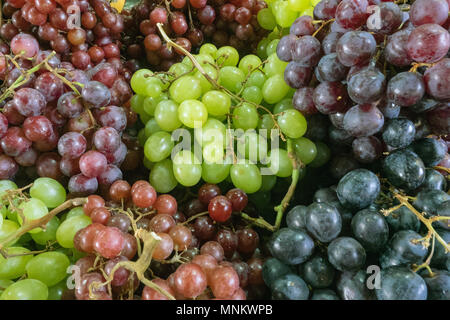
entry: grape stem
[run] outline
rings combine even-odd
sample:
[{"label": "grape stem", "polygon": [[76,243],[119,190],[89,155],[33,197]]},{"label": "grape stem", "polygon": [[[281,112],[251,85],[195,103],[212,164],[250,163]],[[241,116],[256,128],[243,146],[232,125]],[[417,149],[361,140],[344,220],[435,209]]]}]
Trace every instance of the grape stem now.
[{"label": "grape stem", "polygon": [[326,26],[331,23],[335,21],[334,17],[333,19],[327,20],[328,21],[323,21],[321,25],[312,35],[312,37],[314,37]]},{"label": "grape stem", "polygon": [[422,269],[425,268],[427,269],[431,277],[435,276],[429,265],[433,256],[435,248],[435,240],[436,238],[433,234],[432,241],[432,246],[431,251],[426,261],[423,263],[415,267],[413,271],[416,272],[417,272]]},{"label": "grape stem", "polygon": [[263,106],[250,101],[248,101],[237,95],[233,93],[229,90],[222,86],[217,83],[217,81],[210,77],[203,68],[200,64],[191,53],[181,46],[177,44],[168,37],[163,28],[161,23],[157,23],[158,30],[164,39],[167,43],[168,47],[172,46],[174,47],[188,57],[201,74],[212,84],[217,88],[223,91],[231,97],[240,103],[248,103],[256,107],[256,108],[260,108],[266,111],[272,118],[275,124],[275,126],[278,130],[281,138],[284,142],[286,140],[279,126],[275,116],[269,109]]},{"label": "grape stem", "polygon": [[20,237],[28,232],[33,229],[40,227],[45,227],[48,222],[55,216],[63,211],[73,207],[80,206],[87,202],[87,198],[73,198],[75,199],[68,200],[52,210],[46,215],[38,219],[27,221],[17,230],[9,235],[0,242],[0,253],[4,258],[8,258],[9,256],[4,249],[10,242],[20,238]]},{"label": "grape stem", "polygon": [[92,282],[89,287],[89,293],[90,297],[95,298],[94,289],[107,285],[112,282],[115,272],[120,268],[124,268],[135,273],[139,280],[149,287],[171,300],[175,300],[175,298],[168,292],[145,277],[145,273],[151,263],[153,253],[157,246],[161,238],[153,232],[142,229],[138,229],[136,232],[136,236],[142,240],[144,244],[141,256],[135,261],[122,261],[116,264],[106,278],[106,282],[102,283],[98,282]]}]

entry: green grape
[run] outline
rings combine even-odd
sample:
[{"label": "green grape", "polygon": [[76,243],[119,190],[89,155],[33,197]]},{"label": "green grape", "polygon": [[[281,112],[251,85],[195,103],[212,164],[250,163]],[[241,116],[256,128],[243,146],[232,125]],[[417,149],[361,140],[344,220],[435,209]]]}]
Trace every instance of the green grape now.
[{"label": "green grape", "polygon": [[16,282],[8,287],[3,293],[0,297],[1,300],[47,300],[48,296],[48,288],[45,284],[38,280],[34,279],[25,279]]},{"label": "green grape", "polygon": [[218,50],[216,46],[213,44],[209,43],[205,43],[200,47],[199,52],[201,54],[208,54],[215,59],[216,58],[216,54]]},{"label": "green grape", "polygon": [[[19,229],[19,225],[15,222],[10,220],[5,219],[0,227],[0,242],[2,242],[9,236]],[[12,240],[12,241],[7,244],[9,245],[13,245],[16,241],[17,243],[17,238],[16,240]]]},{"label": "green grape", "polygon": [[242,103],[241,105],[233,110],[233,124],[235,128],[239,128],[244,130],[253,129],[257,127],[259,120],[259,115],[256,107],[248,103]]},{"label": "green grape", "polygon": [[193,63],[192,62],[188,56],[185,56],[182,61],[181,63],[186,65],[189,69],[193,69],[194,67]]},{"label": "green grape", "polygon": [[197,100],[185,100],[179,105],[178,110],[178,116],[180,121],[186,126],[190,128],[199,128],[203,126],[206,122],[208,117],[208,112],[204,104]]},{"label": "green grape", "polygon": [[161,129],[166,131],[171,132],[180,127],[182,124],[178,117],[178,105],[174,101],[170,100],[164,100],[159,103],[156,107],[154,115],[156,122]]},{"label": "green grape", "polygon": [[46,245],[49,241],[55,241],[56,239],[56,232],[60,224],[59,219],[59,218],[55,216],[46,224],[46,229],[40,232],[31,234],[32,239],[37,243],[42,245]]},{"label": "green grape", "polygon": [[0,297],[1,295],[7,287],[8,287],[14,283],[14,281],[5,279],[0,279]]},{"label": "green grape", "polygon": [[276,53],[272,53],[274,54],[270,54],[267,60],[267,62],[264,66],[264,71],[267,77],[270,77],[274,75],[279,74],[284,75],[284,71],[288,63],[283,61],[278,58]]},{"label": "green grape", "polygon": [[149,160],[145,157],[144,156],[143,162],[144,166],[148,169],[151,170],[153,168],[154,164],[154,163]]},{"label": "green grape", "polygon": [[215,184],[217,184],[225,180],[229,175],[231,164],[219,163],[209,163],[205,161],[202,164],[202,178],[205,182]]},{"label": "green grape", "polygon": [[267,114],[263,114],[258,124],[258,129],[263,129],[268,130],[267,135],[268,137],[270,134],[270,130],[274,129],[275,125],[275,123],[271,115]]},{"label": "green grape", "polygon": [[62,247],[67,248],[74,248],[73,239],[75,235],[79,230],[84,228],[92,223],[91,218],[86,215],[81,215],[73,217],[67,219],[61,223],[57,230],[56,235],[56,240]]},{"label": "green grape", "polygon": [[270,41],[268,38],[264,38],[258,43],[257,48],[257,54],[261,59],[265,59],[267,56],[267,51],[266,53],[267,47]]},{"label": "green grape", "polygon": [[141,129],[140,129],[138,133],[137,138],[138,141],[140,146],[143,147],[147,138],[146,134],[145,133],[145,129],[143,128]]},{"label": "green grape", "polygon": [[289,9],[289,6],[288,1],[278,1],[274,3],[273,4],[273,11],[277,24],[284,28],[291,26],[292,24],[298,16],[298,12]]},{"label": "green grape", "polygon": [[272,149],[269,153],[269,157],[270,161],[269,166],[270,170],[277,176],[282,178],[291,176],[293,169],[292,162],[288,155],[287,151],[283,149]]},{"label": "green grape", "polygon": [[243,135],[237,138],[237,155],[240,160],[244,158],[249,160],[254,163],[255,163],[259,160],[263,159],[267,157],[268,146],[266,138],[262,136],[254,131],[246,131]]},{"label": "green grape", "polygon": [[131,109],[137,113],[140,114],[143,112],[144,112],[143,105],[145,97],[146,96],[136,94],[131,98],[130,103]]},{"label": "green grape", "polygon": [[191,151],[187,150],[183,150],[178,152],[173,159],[173,167],[174,175],[177,181],[184,186],[188,187],[193,186],[198,183],[201,178],[202,170],[201,163],[194,155]]},{"label": "green grape", "polygon": [[157,192],[162,193],[167,193],[173,190],[177,185],[177,181],[174,175],[172,161],[169,159],[165,159],[165,160],[155,163],[151,169],[149,179],[150,182]]},{"label": "green grape", "polygon": [[329,161],[331,154],[331,152],[327,145],[322,142],[319,141],[315,142],[315,143],[317,151],[316,157],[314,159],[309,165],[315,168],[320,167],[327,163]]},{"label": "green grape", "polygon": [[146,95],[146,87],[149,80],[150,79],[152,79],[153,72],[147,69],[140,69],[134,73],[130,81],[131,88],[132,88],[135,93],[142,95]]},{"label": "green grape", "polygon": [[62,204],[66,199],[66,192],[63,186],[57,181],[53,179],[45,177],[42,177],[35,180],[32,187],[30,189],[30,194],[32,198],[36,198],[43,201],[48,208],[54,208]]},{"label": "green grape", "polygon": [[230,169],[230,175],[232,182],[236,188],[238,188],[249,194],[256,192],[261,188],[262,182],[262,177],[259,168],[254,164],[241,164],[233,164]]},{"label": "green grape", "polygon": [[48,288],[48,300],[61,300],[62,296],[64,292],[67,288],[67,284],[65,280],[64,278],[64,280],[53,286]]},{"label": "green grape", "polygon": [[242,98],[246,100],[254,103],[259,104],[262,102],[263,98],[262,93],[260,88],[256,86],[252,86],[244,89],[242,93]]},{"label": "green grape", "polygon": [[224,155],[225,154],[223,145],[219,143],[209,143],[204,145],[203,146],[202,153],[204,161],[211,163],[220,163],[223,161]]},{"label": "green grape", "polygon": [[304,137],[303,137],[293,140],[293,145],[296,155],[302,162],[302,163],[306,165],[311,163],[315,158],[317,154],[317,149],[315,143],[310,140]]},{"label": "green grape", "polygon": [[168,72],[173,74],[174,78],[177,77],[179,77],[186,74],[192,70],[189,66],[183,63],[175,63],[169,68]]},{"label": "green grape", "polygon": [[266,77],[262,71],[258,69],[259,70],[254,70],[247,79],[246,84],[245,82],[245,87],[249,87],[254,86],[261,88],[262,88],[266,80]]},{"label": "green grape", "polygon": [[215,60],[211,55],[207,54],[197,54],[199,55],[195,55],[194,57],[199,64],[203,67],[208,66],[213,67],[211,66],[215,65]]},{"label": "green grape", "polygon": [[270,41],[277,39],[280,39],[280,31],[278,25],[267,37],[269,40]]},{"label": "green grape", "polygon": [[201,146],[205,146],[206,144],[213,143],[217,144],[222,147],[222,148],[226,146],[226,127],[223,123],[218,120],[213,118],[209,118],[203,127],[195,130],[194,135],[197,141]]},{"label": "green grape", "polygon": [[243,71],[246,76],[247,76],[249,72],[253,71],[255,68],[259,67],[262,63],[261,59],[258,56],[251,54],[243,57],[239,63],[238,67]]},{"label": "green grape", "polygon": [[231,106],[231,101],[230,97],[226,94],[221,91],[213,90],[203,94],[202,101],[206,108],[209,114],[215,116],[222,116],[228,114]]},{"label": "green grape", "polygon": [[[0,215],[2,219],[5,218],[6,218],[7,215],[9,211],[7,206],[5,205],[1,205],[0,208]],[[0,223],[0,228],[1,226],[1,222]],[[4,220],[2,220],[0,220],[2,221]]]},{"label": "green grape", "polygon": [[289,109],[294,109],[292,102],[292,99],[286,98],[276,104],[273,109],[273,114],[279,114]]},{"label": "green grape", "polygon": [[288,7],[292,10],[297,12],[301,12],[309,8],[311,4],[310,5],[310,0],[288,0]]},{"label": "green grape", "polygon": [[315,7],[318,3],[322,1],[323,0],[310,0],[310,7]]},{"label": "green grape", "polygon": [[58,252],[52,251],[54,252],[45,252],[37,255],[31,259],[28,263],[26,267],[28,278],[40,280],[41,281],[48,286],[52,286],[63,280],[67,275],[66,271],[70,263],[69,258],[65,254]]},{"label": "green grape", "polygon": [[216,53],[216,60],[218,65],[223,67],[226,66],[233,66],[233,67],[237,65],[239,60],[239,55],[238,51],[234,48],[230,46],[224,46],[220,48],[219,48]]},{"label": "green grape", "polygon": [[[31,221],[39,219],[48,214],[48,209],[44,202],[35,198],[31,198],[27,201],[25,201],[20,204],[18,209],[21,210],[23,215],[27,221]],[[29,231],[31,233],[36,233],[42,231],[42,228],[35,228]],[[17,217],[20,225],[24,222],[19,214]]]},{"label": "green grape", "polygon": [[77,207],[73,208],[67,213],[66,218],[67,219],[77,216],[84,215],[84,211],[82,207],[80,206],[81,207]]},{"label": "green grape", "polygon": [[65,249],[70,251],[70,255],[66,254],[73,263],[74,263],[83,257],[84,257],[88,254],[87,253],[81,252],[74,248],[70,249]]},{"label": "green grape", "polygon": [[273,30],[276,26],[276,21],[274,16],[272,13],[271,9],[267,8],[263,8],[258,12],[257,16],[257,20],[260,26],[264,29],[269,30]]},{"label": "green grape", "polygon": [[239,68],[230,66],[226,66],[226,67],[221,68],[219,72],[219,79],[218,83],[227,89],[234,93],[238,93],[242,87],[242,83],[244,82],[246,77],[243,71]]},{"label": "green grape", "polygon": [[277,74],[270,77],[265,83],[262,89],[264,99],[267,103],[274,104],[282,100],[286,95],[288,93],[289,87],[284,81],[283,75]]},{"label": "green grape", "polygon": [[298,110],[294,109],[288,109],[281,114],[278,118],[278,123],[282,132],[287,136],[291,138],[299,138],[303,136],[306,132],[307,128],[307,123],[305,118]]},{"label": "green grape", "polygon": [[9,247],[4,249],[8,255],[17,255],[6,259],[0,254],[0,279],[16,279],[20,277],[26,273],[26,268],[27,264],[33,257],[33,255],[22,255],[30,252],[30,250],[22,247]]},{"label": "green grape", "polygon": [[305,16],[303,15],[307,16],[306,15],[311,17],[314,18],[314,8],[312,7],[307,8],[309,9],[304,10],[301,14],[301,16]]},{"label": "green grape", "polygon": [[276,183],[277,179],[278,178],[274,175],[262,175],[262,183],[261,188],[257,191],[262,192],[266,192],[272,190]]},{"label": "green grape", "polygon": [[6,191],[9,190],[14,190],[18,188],[16,184],[12,181],[8,180],[0,180],[0,201],[1,199],[3,203],[7,203],[9,202],[5,199],[2,198],[6,195]]},{"label": "green grape", "polygon": [[[200,81],[200,83],[202,90],[202,94],[204,94],[209,91],[210,91],[212,87],[212,83],[199,71],[198,70],[194,73],[194,77]],[[203,66],[203,68],[206,73],[210,77],[215,80],[218,79],[218,71],[213,66],[209,65],[207,65]]]},{"label": "green grape", "polygon": [[144,100],[143,104],[143,108],[146,114],[151,115],[149,116],[154,116],[155,109],[159,102],[166,100],[164,99],[159,98],[162,96],[157,96],[159,97],[146,97]]},{"label": "green grape", "polygon": [[186,100],[193,99],[198,99],[202,93],[202,89],[200,81],[196,77],[186,75],[181,77],[173,82],[169,88],[170,98],[176,102],[176,103],[180,103]]},{"label": "green grape", "polygon": [[227,120],[227,116],[225,115],[222,115],[218,116],[214,116],[213,118],[218,120],[222,122],[225,122],[223,121]]},{"label": "green grape", "polygon": [[156,98],[157,97],[161,94],[163,88],[163,84],[161,80],[159,78],[153,77],[149,77],[146,82],[146,84],[144,94],[147,96]]},{"label": "green grape", "polygon": [[281,39],[277,39],[279,38],[271,40],[267,45],[266,50],[266,56],[268,57],[274,54],[276,54],[276,49],[278,44],[280,40]]},{"label": "green grape", "polygon": [[169,156],[174,146],[174,142],[170,134],[164,131],[160,131],[151,135],[147,140],[144,146],[144,154],[150,161],[155,162],[161,161]]},{"label": "green grape", "polygon": [[141,121],[142,123],[146,123],[151,119],[153,118],[145,112],[141,113],[143,114],[139,114],[140,116]]},{"label": "green grape", "polygon": [[[153,134],[162,130],[157,123],[155,118],[152,118],[148,121],[147,121],[144,129],[145,131],[146,138],[150,137]],[[145,142],[144,143],[145,145]]]}]

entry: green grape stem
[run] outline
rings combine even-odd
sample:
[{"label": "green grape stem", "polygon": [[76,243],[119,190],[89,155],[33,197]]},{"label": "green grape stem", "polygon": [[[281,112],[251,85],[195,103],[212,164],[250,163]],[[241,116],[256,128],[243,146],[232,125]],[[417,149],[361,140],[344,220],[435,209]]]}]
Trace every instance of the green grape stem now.
[{"label": "green grape stem", "polygon": [[9,258],[8,254],[4,250],[8,243],[17,239],[31,230],[39,227],[43,227],[55,216],[65,210],[85,204],[88,198],[73,198],[75,199],[68,200],[52,210],[46,215],[38,219],[27,221],[17,230],[9,235],[0,242],[0,254],[5,258]]},{"label": "green grape stem", "polygon": [[217,83],[217,81],[210,77],[203,68],[193,55],[181,46],[177,44],[168,37],[163,28],[161,23],[157,23],[158,30],[166,42],[169,47],[172,46],[176,48],[180,52],[181,52],[189,58],[193,64],[204,77],[215,87],[221,90],[227,94],[232,98],[239,103],[248,103],[256,107],[256,108],[260,108],[266,111],[272,118],[274,122],[275,126],[278,130],[281,138],[284,142],[286,139],[281,131],[275,116],[269,109],[263,106],[250,101],[248,101],[237,95],[233,93],[229,90],[222,86]]}]

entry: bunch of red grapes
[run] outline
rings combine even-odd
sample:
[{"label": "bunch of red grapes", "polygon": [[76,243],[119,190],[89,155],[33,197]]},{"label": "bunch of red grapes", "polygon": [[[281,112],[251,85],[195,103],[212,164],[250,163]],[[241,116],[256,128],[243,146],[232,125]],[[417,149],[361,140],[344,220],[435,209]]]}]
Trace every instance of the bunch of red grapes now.
[{"label": "bunch of red grapes", "polygon": [[[3,82],[0,121],[0,179],[12,179],[19,170],[19,166],[28,168],[19,172],[29,177],[50,177],[68,184],[69,191],[74,194],[92,194],[99,188],[106,191],[113,182],[123,177],[122,170],[133,170],[138,166],[141,153],[135,137],[125,132],[127,128],[131,128],[138,118],[125,103],[133,96],[128,82],[135,69],[135,64],[122,60],[120,54],[120,37],[124,28],[123,17],[104,0],[81,1],[64,1],[44,0],[32,1],[10,0],[3,5],[3,17],[11,20],[2,25],[0,32],[1,37],[10,43],[0,43],[0,78]],[[68,25],[71,20],[67,10],[74,4],[80,9],[80,27]]]},{"label": "bunch of red grapes", "polygon": [[164,24],[164,30],[169,37],[176,39],[176,43],[192,53],[205,42],[212,43],[219,47],[229,45],[244,53],[249,53],[256,47],[258,42],[267,32],[260,27],[256,18],[258,11],[266,7],[266,2],[259,0],[177,0],[164,3],[160,1],[146,0],[136,6],[130,11],[124,11],[126,27],[125,31],[126,35],[123,40],[127,47],[126,51],[128,56],[135,59],[146,57],[148,63],[155,68],[167,71],[173,63],[178,62],[184,57],[175,50],[167,47],[162,38],[156,26],[157,22]]},{"label": "bunch of red grapes", "polygon": [[[141,285],[135,273],[119,266],[112,276],[110,295],[107,285],[94,288],[89,296],[89,286],[94,282],[104,283],[116,264],[122,261],[132,261],[137,259],[137,241],[134,235],[135,228],[154,232],[159,240],[152,254],[152,282],[177,299],[237,299],[242,300],[265,292],[266,287],[262,278],[262,261],[259,251],[259,234],[252,229],[243,226],[236,231],[228,224],[218,224],[209,215],[222,219],[224,210],[217,202],[224,203],[232,210],[242,210],[247,204],[247,195],[238,189],[231,189],[225,197],[220,196],[221,190],[216,185],[206,184],[199,189],[199,197],[188,202],[180,211],[176,199],[168,194],[157,195],[154,189],[148,182],[140,180],[130,186],[125,180],[118,180],[111,185],[105,201],[102,197],[95,195],[89,196],[83,208],[85,214],[91,217],[93,223],[87,227],[78,231],[74,238],[75,249],[88,254],[76,262],[80,270],[81,280],[74,290],[66,292],[65,299],[122,299],[164,300],[168,298],[151,287]],[[209,202],[209,212],[205,210]],[[132,218],[135,224],[133,228]]]}]

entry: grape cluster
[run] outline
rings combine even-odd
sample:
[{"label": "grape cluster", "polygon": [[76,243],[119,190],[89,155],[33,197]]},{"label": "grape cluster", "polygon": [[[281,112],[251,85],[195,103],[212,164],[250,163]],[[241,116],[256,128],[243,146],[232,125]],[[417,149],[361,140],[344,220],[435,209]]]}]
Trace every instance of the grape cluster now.
[{"label": "grape cluster", "polygon": [[160,70],[167,71],[171,65],[181,60],[184,56],[178,50],[171,48],[166,44],[156,26],[157,23],[164,24],[164,31],[186,50],[195,53],[205,41],[219,46],[231,45],[242,53],[249,53],[267,32],[259,26],[256,16],[260,10],[267,6],[265,2],[260,0],[235,0],[231,1],[219,0],[183,0],[159,2],[151,0],[142,2],[128,11],[123,12],[126,26],[124,42],[127,46],[126,52],[129,57],[136,59],[146,58],[146,62],[152,66],[152,70]]}]

